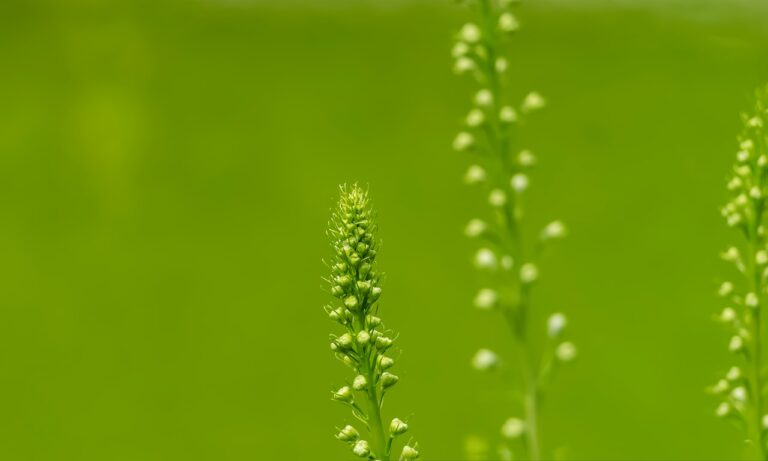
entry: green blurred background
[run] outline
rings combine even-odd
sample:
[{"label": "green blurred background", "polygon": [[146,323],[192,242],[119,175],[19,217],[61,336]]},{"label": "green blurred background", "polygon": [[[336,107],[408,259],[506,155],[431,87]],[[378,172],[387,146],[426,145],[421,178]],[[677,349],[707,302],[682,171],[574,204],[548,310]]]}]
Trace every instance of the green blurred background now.
[{"label": "green blurred background", "polygon": [[[496,434],[504,419],[514,414],[508,395],[495,378],[472,372],[468,360],[479,346],[505,351],[508,335],[498,318],[475,311],[470,304],[478,283],[469,263],[473,246],[461,236],[465,221],[477,215],[483,199],[460,182],[467,161],[449,145],[469,104],[469,85],[451,74],[450,39],[469,13],[448,1],[363,0],[215,1],[4,0],[0,6],[0,459],[17,460],[348,460],[352,455],[331,435],[349,414],[329,400],[329,390],[348,375],[328,350],[327,337],[334,327],[323,314],[322,259],[330,254],[323,230],[340,182],[357,181],[369,185],[381,218],[381,267],[388,273],[383,300],[383,318],[401,334],[400,384],[387,403],[388,415],[408,416],[426,460],[461,460],[467,434]],[[531,0],[520,12],[524,28],[512,51],[512,77],[518,96],[533,88],[550,98],[551,106],[526,128],[528,142],[541,159],[533,176],[527,222],[538,227],[554,217],[566,221],[572,235],[544,261],[536,302],[540,323],[553,309],[567,313],[581,358],[561,376],[543,414],[543,441],[548,451],[564,446],[570,459],[731,459],[740,455],[740,432],[712,416],[716,400],[704,392],[730,365],[726,336],[711,319],[721,307],[713,292],[728,272],[716,255],[734,238],[718,215],[739,122],[754,87],[768,79],[768,11],[763,1],[681,0],[672,2]]]}]

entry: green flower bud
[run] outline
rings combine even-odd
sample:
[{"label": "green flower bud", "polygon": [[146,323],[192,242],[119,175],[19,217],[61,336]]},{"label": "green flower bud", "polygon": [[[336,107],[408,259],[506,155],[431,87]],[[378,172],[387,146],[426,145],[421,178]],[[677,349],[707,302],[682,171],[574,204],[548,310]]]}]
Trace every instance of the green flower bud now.
[{"label": "green flower bud", "polygon": [[342,274],[346,272],[348,268],[346,264],[342,262],[338,263],[333,266],[333,271],[338,274]]},{"label": "green flower bud", "polygon": [[395,375],[388,372],[382,372],[380,380],[383,389],[386,389],[395,385],[399,381],[399,377]]},{"label": "green flower bud", "polygon": [[347,275],[342,275],[337,277],[336,276],[335,282],[339,285],[346,288],[350,286],[352,282],[352,279]]},{"label": "green flower bud", "polygon": [[357,285],[357,288],[361,293],[366,294],[371,290],[371,282],[369,281],[358,281],[356,285]]},{"label": "green flower bud", "polygon": [[407,445],[403,447],[401,455],[401,459],[406,461],[409,460],[414,460],[419,458],[419,453],[416,448],[409,446],[411,445]]},{"label": "green flower bud", "polygon": [[336,436],[337,439],[344,442],[352,442],[356,441],[359,437],[359,433],[355,428],[350,425],[346,425]]},{"label": "green flower bud", "polygon": [[382,355],[380,356],[379,356],[377,360],[379,366],[381,370],[385,370],[390,368],[394,365],[394,361],[392,358]]},{"label": "green flower bud", "polygon": [[370,341],[370,334],[365,330],[359,331],[356,337],[358,344],[363,345],[367,345]]},{"label": "green flower bud", "polygon": [[357,267],[361,260],[360,256],[356,253],[352,253],[349,257],[349,262],[353,267]]},{"label": "green flower bud", "polygon": [[393,344],[393,340],[390,338],[384,336],[380,336],[376,338],[376,348],[383,352],[387,350]]},{"label": "green flower bud", "polygon": [[367,380],[364,375],[359,375],[355,377],[355,378],[352,385],[353,389],[359,391],[365,390],[368,384]]},{"label": "green flower bud", "polygon": [[365,254],[369,248],[367,244],[360,242],[362,243],[358,243],[356,250],[359,254]]},{"label": "green flower bud", "polygon": [[336,297],[341,298],[344,294],[344,292],[343,288],[339,285],[334,285],[331,289],[331,294]]},{"label": "green flower bud", "polygon": [[[381,319],[378,317],[370,314],[366,316],[366,323],[369,328],[374,328],[381,325]],[[379,333],[375,331],[374,333]]]},{"label": "green flower bud", "polygon": [[344,303],[347,308],[353,311],[357,309],[359,305],[358,300],[354,295],[351,295],[344,299]]},{"label": "green flower bud", "polygon": [[390,422],[389,430],[392,435],[400,435],[404,433],[408,430],[408,425],[404,422],[398,419],[399,418],[395,418]]},{"label": "green flower bud", "polygon": [[345,402],[351,402],[353,399],[352,391],[348,386],[344,386],[338,390],[333,394],[333,399],[338,401]]},{"label": "green flower bud", "polygon": [[346,333],[336,339],[333,343],[339,350],[348,350],[352,347],[353,343],[353,337],[348,333]]},{"label": "green flower bud", "polygon": [[382,291],[381,287],[375,286],[371,289],[370,297],[371,298],[369,298],[371,302],[375,302],[380,296]]},{"label": "green flower bud", "polygon": [[370,264],[366,262],[361,264],[358,270],[359,274],[360,277],[364,277],[368,275],[370,272],[372,268],[371,264]]}]

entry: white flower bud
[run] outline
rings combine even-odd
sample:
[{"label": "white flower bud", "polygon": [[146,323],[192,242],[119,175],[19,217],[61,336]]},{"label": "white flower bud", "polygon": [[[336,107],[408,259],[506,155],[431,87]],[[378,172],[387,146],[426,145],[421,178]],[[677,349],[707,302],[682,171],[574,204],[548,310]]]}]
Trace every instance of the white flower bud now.
[{"label": "white flower bud", "polygon": [[746,177],[750,175],[752,170],[751,169],[748,165],[742,165],[735,168],[735,172],[740,176],[742,177]]},{"label": "white flower bud", "polygon": [[388,356],[380,355],[377,360],[380,368],[381,370],[385,370],[391,368],[394,364],[394,360]]},{"label": "white flower bud", "polygon": [[370,448],[368,442],[364,440],[358,440],[354,445],[352,450],[355,455],[362,458],[367,458],[370,453]]},{"label": "white flower bud", "polygon": [[509,12],[504,12],[499,18],[499,28],[504,32],[510,33],[519,30],[519,24],[516,18]]},{"label": "white flower bud", "polygon": [[502,426],[501,431],[502,436],[509,439],[516,439],[520,437],[525,431],[525,423],[521,419],[517,418],[508,418]]},{"label": "white flower bud", "polygon": [[487,248],[480,248],[477,252],[475,256],[474,261],[475,266],[479,269],[490,270],[495,270],[497,267],[497,258],[494,252]]},{"label": "white flower bud", "polygon": [[747,392],[745,387],[741,386],[735,388],[731,391],[730,395],[732,399],[738,402],[745,402],[747,398]]},{"label": "white flower bud", "polygon": [[736,318],[736,313],[734,309],[730,307],[725,307],[721,313],[720,316],[720,320],[727,323],[733,322]]},{"label": "white flower bud", "polygon": [[476,25],[472,23],[466,23],[462,28],[460,32],[461,39],[470,44],[474,44],[480,41],[481,37],[481,32],[480,28]]},{"label": "white flower bud", "polygon": [[375,341],[376,347],[381,351],[386,351],[393,344],[393,340],[391,338],[384,336],[378,336]]},{"label": "white flower bud", "polygon": [[351,389],[347,385],[337,390],[333,395],[333,399],[339,401],[346,402],[350,402],[353,398]]},{"label": "white flower bud", "polygon": [[366,377],[362,375],[358,375],[354,378],[353,382],[352,387],[355,390],[360,391],[366,389],[366,388],[368,384]]},{"label": "white flower bud", "polygon": [[754,148],[754,144],[752,140],[750,139],[746,139],[740,143],[740,149],[745,150],[751,150]]},{"label": "white flower bud", "polygon": [[472,359],[472,367],[480,371],[486,371],[496,367],[499,361],[498,357],[496,353],[488,349],[479,349],[475,354]]},{"label": "white flower bud", "polygon": [[737,161],[741,162],[745,162],[749,159],[749,155],[750,155],[748,151],[740,150],[742,151],[737,152]]},{"label": "white flower bud", "polygon": [[768,165],[768,157],[764,156],[766,155],[762,155],[758,157],[757,163],[760,168],[764,167]]},{"label": "white flower bud", "polygon": [[751,118],[747,121],[748,126],[755,128],[762,127],[763,123],[761,118],[757,116]]},{"label": "white flower bud", "polygon": [[525,167],[529,167],[534,165],[536,161],[536,158],[530,150],[522,150],[518,155],[517,159],[520,166]]},{"label": "white flower bud", "polygon": [[358,333],[356,337],[357,343],[361,345],[365,345],[369,343],[371,338],[370,339],[370,335],[367,330],[363,330],[359,332]]},{"label": "white flower bud", "polygon": [[409,445],[405,445],[402,450],[401,455],[401,459],[404,461],[408,461],[418,459],[419,453],[417,449]]},{"label": "white flower bud", "polygon": [[522,105],[521,110],[525,113],[544,108],[546,105],[546,100],[537,92],[530,92],[524,99]]},{"label": "white flower bud", "polygon": [[470,127],[475,128],[481,126],[485,121],[485,115],[483,111],[479,109],[475,108],[475,109],[470,110],[466,118],[466,124]]},{"label": "white flower bud", "polygon": [[493,96],[490,90],[486,89],[480,89],[476,94],[474,100],[475,104],[481,107],[486,107],[490,106],[493,102]]},{"label": "white flower bud", "polygon": [[768,415],[764,415],[762,418],[762,425],[764,429],[768,429]]},{"label": "white flower bud", "polygon": [[740,257],[740,255],[739,250],[735,247],[731,247],[721,254],[721,258],[725,261],[730,262],[734,262],[739,261]]},{"label": "white flower bud", "polygon": [[495,189],[490,192],[488,200],[491,205],[495,207],[502,207],[506,204],[507,198],[506,194],[503,190],[499,189]]},{"label": "white flower bud", "polygon": [[749,193],[751,198],[756,199],[760,199],[763,195],[761,190],[760,188],[755,186],[751,188]]},{"label": "white flower bud", "polygon": [[718,294],[723,297],[729,296],[729,295],[733,293],[734,289],[734,287],[733,283],[732,283],[728,281],[722,283],[718,291]]},{"label": "white flower bud", "polygon": [[477,294],[474,299],[474,304],[477,308],[482,309],[490,309],[496,306],[498,299],[498,295],[496,291],[489,288],[485,288],[480,290]]},{"label": "white flower bud", "polygon": [[557,348],[555,354],[558,359],[563,362],[569,362],[576,358],[577,350],[574,344],[570,342],[562,342]]},{"label": "white flower bud", "polygon": [[734,366],[730,368],[726,374],[726,378],[730,381],[735,381],[741,378],[742,374],[742,372],[740,368],[736,366]]},{"label": "white flower bud", "polygon": [[465,235],[471,238],[477,237],[483,234],[487,229],[487,224],[483,221],[479,219],[470,220],[465,229]]},{"label": "white flower bud", "polygon": [[727,217],[727,222],[728,226],[733,227],[737,226],[741,223],[743,218],[740,214],[736,213],[732,214]]},{"label": "white flower bud", "polygon": [[541,240],[557,239],[565,236],[567,232],[566,228],[562,221],[557,220],[549,223],[542,231],[540,235]]},{"label": "white flower bud", "polygon": [[470,185],[480,183],[486,180],[487,175],[485,170],[481,166],[477,165],[471,165],[465,174],[464,179],[465,183],[470,184]]},{"label": "white flower bud", "polygon": [[337,439],[344,442],[351,442],[356,441],[359,437],[359,433],[354,427],[350,425],[346,425],[336,436]]},{"label": "white flower bud", "polygon": [[453,69],[456,74],[461,75],[466,73],[475,69],[475,62],[470,58],[462,56],[458,58],[455,62],[454,69]]},{"label": "white flower bud", "polygon": [[400,435],[404,433],[408,430],[408,425],[404,422],[397,418],[393,418],[391,422],[389,428],[390,433],[394,435]]},{"label": "white flower bud", "polygon": [[548,333],[549,337],[553,338],[558,337],[567,325],[567,319],[565,315],[561,313],[553,313],[549,318],[547,322],[548,329]]},{"label": "white flower bud", "polygon": [[727,402],[723,402],[716,408],[715,412],[716,416],[723,418],[729,415],[731,411],[731,407]]},{"label": "white flower bud", "polygon": [[512,189],[519,193],[522,192],[528,188],[529,182],[528,176],[522,173],[518,173],[513,175],[510,182]]},{"label": "white flower bud", "polygon": [[467,150],[474,145],[474,137],[471,133],[465,132],[459,132],[454,140],[453,145],[454,150],[461,152]]},{"label": "white flower bud", "polygon": [[756,293],[752,292],[750,292],[746,294],[745,299],[745,305],[751,308],[757,308],[759,305],[759,299]]},{"label": "white flower bud", "polygon": [[723,379],[720,379],[712,389],[712,392],[716,394],[721,394],[725,392],[729,389],[730,385],[727,380]]},{"label": "white flower bud", "polygon": [[532,263],[526,263],[521,267],[520,272],[520,279],[523,283],[527,284],[532,283],[538,279],[538,269],[536,265]]},{"label": "white flower bud", "polygon": [[757,251],[755,256],[755,260],[758,265],[764,265],[768,264],[768,253],[764,250],[760,250],[758,251]]},{"label": "white flower bud", "polygon": [[514,108],[509,106],[505,106],[500,109],[499,114],[499,118],[501,122],[506,123],[513,123],[517,121],[518,117],[517,113]]},{"label": "white flower bud", "polygon": [[741,336],[736,335],[731,338],[731,339],[729,343],[729,350],[732,352],[738,352],[742,350],[744,346],[743,339]]},{"label": "white flower bud", "polygon": [[353,338],[349,333],[345,333],[336,339],[333,343],[337,349],[342,350],[346,350],[352,348]]},{"label": "white flower bud", "polygon": [[468,54],[470,49],[467,43],[461,41],[457,41],[453,47],[451,53],[454,58],[459,58]]},{"label": "white flower bud", "polygon": [[349,309],[352,311],[356,311],[359,306],[359,304],[358,299],[353,295],[351,295],[344,299],[344,305]]},{"label": "white flower bud", "polygon": [[502,57],[500,57],[496,59],[495,64],[495,68],[498,73],[505,73],[508,68],[508,60]]},{"label": "white flower bud", "polygon": [[743,181],[738,177],[734,177],[727,183],[727,188],[732,191],[736,190],[742,187],[743,185]]}]

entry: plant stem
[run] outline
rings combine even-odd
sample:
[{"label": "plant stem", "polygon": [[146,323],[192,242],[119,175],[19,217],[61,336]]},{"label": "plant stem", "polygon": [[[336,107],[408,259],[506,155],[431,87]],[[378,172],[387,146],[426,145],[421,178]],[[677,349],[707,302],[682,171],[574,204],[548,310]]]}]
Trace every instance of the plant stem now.
[{"label": "plant stem", "polygon": [[[750,364],[750,375],[749,382],[751,398],[753,403],[752,413],[749,417],[747,422],[751,443],[748,448],[747,458],[768,460],[768,453],[762,438],[763,430],[762,422],[763,412],[762,394],[763,390],[762,369],[762,350],[760,308],[749,309],[749,317],[753,348]],[[756,226],[750,238],[749,253],[750,262],[748,266],[751,290],[761,298],[764,291],[761,281],[761,273],[755,261],[755,254],[760,245],[760,236]],[[756,223],[761,223],[762,211],[759,207],[756,214]]]},{"label": "plant stem", "polygon": [[369,416],[371,425],[370,430],[373,437],[374,450],[377,455],[377,459],[381,461],[389,461],[389,448],[383,425],[380,408],[380,402],[376,385],[376,377],[373,367],[370,366],[370,362],[366,360],[366,367],[365,371],[368,384],[368,389],[367,394],[370,405],[370,411]]}]

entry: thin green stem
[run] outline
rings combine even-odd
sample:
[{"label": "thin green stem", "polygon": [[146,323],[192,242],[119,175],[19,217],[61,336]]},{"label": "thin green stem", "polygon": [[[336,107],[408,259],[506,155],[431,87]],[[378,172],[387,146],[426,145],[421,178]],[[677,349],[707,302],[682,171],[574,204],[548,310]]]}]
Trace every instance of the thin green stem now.
[{"label": "thin green stem", "polygon": [[364,372],[368,383],[367,390],[367,396],[369,403],[370,411],[369,415],[370,427],[370,431],[373,437],[374,451],[377,455],[379,460],[384,461],[389,461],[389,446],[385,432],[381,414],[380,403],[380,399],[378,394],[375,371],[366,360]]}]

